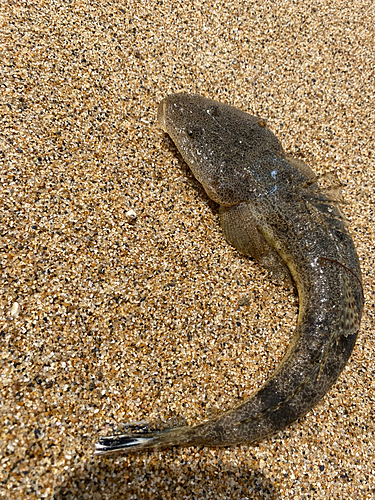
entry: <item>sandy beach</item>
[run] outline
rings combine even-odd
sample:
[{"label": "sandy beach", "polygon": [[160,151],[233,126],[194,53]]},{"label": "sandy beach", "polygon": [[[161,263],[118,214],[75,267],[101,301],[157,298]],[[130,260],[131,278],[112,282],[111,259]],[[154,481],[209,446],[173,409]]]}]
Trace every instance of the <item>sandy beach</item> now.
[{"label": "sandy beach", "polygon": [[[150,1],[93,1],[15,2],[8,0],[0,7],[0,342],[1,346],[0,499],[62,500],[173,499],[369,500],[375,497],[375,362],[374,358],[375,250],[374,244],[375,150],[375,9],[372,1],[216,1],[196,2]],[[210,200],[156,120],[158,104],[168,94],[182,91],[195,93],[225,102],[264,118],[287,152],[307,163],[319,176],[331,172],[340,179],[345,202],[342,206],[360,259],[363,276],[365,309],[355,350],[336,385],[312,411],[289,427],[255,445],[226,448],[177,448],[104,458],[92,456],[99,433],[109,434],[124,423],[144,421],[194,425],[242,401],[264,382],[281,360],[295,329],[299,301],[293,289],[281,285],[252,260],[241,255],[225,241],[219,226],[217,205]]]}]

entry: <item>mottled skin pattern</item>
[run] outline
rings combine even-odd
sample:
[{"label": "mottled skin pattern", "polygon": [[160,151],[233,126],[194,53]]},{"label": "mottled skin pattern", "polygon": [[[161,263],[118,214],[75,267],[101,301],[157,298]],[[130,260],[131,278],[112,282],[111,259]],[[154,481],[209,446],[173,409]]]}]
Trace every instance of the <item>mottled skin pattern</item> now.
[{"label": "mottled skin pattern", "polygon": [[226,238],[242,253],[250,255],[282,279],[294,279],[299,295],[299,311],[297,327],[291,343],[281,363],[271,377],[246,401],[213,419],[193,427],[182,427],[159,431],[149,426],[129,426],[126,432],[118,436],[102,437],[96,447],[96,455],[164,446],[192,445],[223,446],[255,442],[289,424],[306,413],[330,390],[348,361],[357,337],[363,306],[361,272],[354,245],[332,194],[321,189],[315,175],[309,167],[285,154],[279,141],[265,126],[264,121],[234,108],[199,96],[184,94],[174,94],[161,101],[158,119],[163,130],[169,134],[197,179],[204,187],[209,197],[219,204],[220,221]]}]

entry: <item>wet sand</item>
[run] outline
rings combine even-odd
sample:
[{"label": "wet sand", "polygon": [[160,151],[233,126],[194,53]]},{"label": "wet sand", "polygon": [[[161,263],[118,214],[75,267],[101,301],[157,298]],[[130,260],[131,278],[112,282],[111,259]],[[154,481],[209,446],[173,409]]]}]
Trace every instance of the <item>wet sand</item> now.
[{"label": "wet sand", "polygon": [[[374,8],[371,1],[269,2],[151,2],[147,8],[140,2],[7,2],[2,8],[1,49],[0,177],[1,249],[0,284],[1,400],[0,423],[0,499],[86,499],[370,499],[375,496],[374,331],[375,274],[374,221],[374,59]],[[342,182],[346,213],[362,266],[366,304],[361,329],[353,355],[336,385],[314,410],[288,428],[251,447],[173,449],[112,458],[92,458],[99,431],[108,432],[118,424],[144,420],[194,424],[247,398],[272,372],[284,354],[297,320],[298,301],[293,291],[274,282],[269,274],[226,244],[219,227],[217,211],[156,122],[157,105],[164,96],[177,91],[194,92],[229,103],[266,119],[286,150],[310,165],[319,174],[335,172]]]}]

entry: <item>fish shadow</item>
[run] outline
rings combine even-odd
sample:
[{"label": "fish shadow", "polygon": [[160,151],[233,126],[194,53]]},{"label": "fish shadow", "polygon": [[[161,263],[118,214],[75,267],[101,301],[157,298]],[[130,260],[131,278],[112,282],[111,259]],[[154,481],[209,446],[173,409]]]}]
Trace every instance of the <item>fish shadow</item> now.
[{"label": "fish shadow", "polygon": [[[218,460],[213,465],[212,454],[208,454],[208,463],[204,463],[204,452],[195,449],[190,455],[173,449],[163,453],[148,452],[131,457],[90,459],[83,467],[71,472],[68,478],[54,489],[53,500],[106,500],[129,499],[140,500],[153,498],[158,500],[175,499],[217,499],[246,500],[274,500],[281,498],[271,480],[256,468],[252,468],[251,458],[247,467],[239,467],[229,462],[228,455],[224,455],[223,450],[215,451]],[[195,456],[198,451],[200,457]]]}]

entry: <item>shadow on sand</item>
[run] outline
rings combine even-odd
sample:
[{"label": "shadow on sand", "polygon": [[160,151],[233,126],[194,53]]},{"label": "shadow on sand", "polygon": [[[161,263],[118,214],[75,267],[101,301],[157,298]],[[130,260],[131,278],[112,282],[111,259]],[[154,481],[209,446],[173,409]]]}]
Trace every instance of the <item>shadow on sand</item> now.
[{"label": "shadow on sand", "polygon": [[[276,500],[280,498],[271,481],[255,468],[251,469],[251,459],[248,468],[240,468],[227,462],[228,458],[223,455],[223,450],[216,451],[218,459],[216,465],[212,466],[212,455],[206,465],[198,459],[196,453],[192,451],[191,460],[186,461],[187,453],[181,454],[178,449],[173,449],[163,453],[147,452],[134,456],[134,460],[130,461],[129,457],[90,459],[83,468],[72,473],[66,481],[55,488],[53,500],[103,500],[132,499],[136,500],[151,499],[163,500],[170,499],[204,499],[259,500],[263,499]],[[164,455],[166,460],[162,461]],[[200,453],[201,458],[205,457]]]}]

